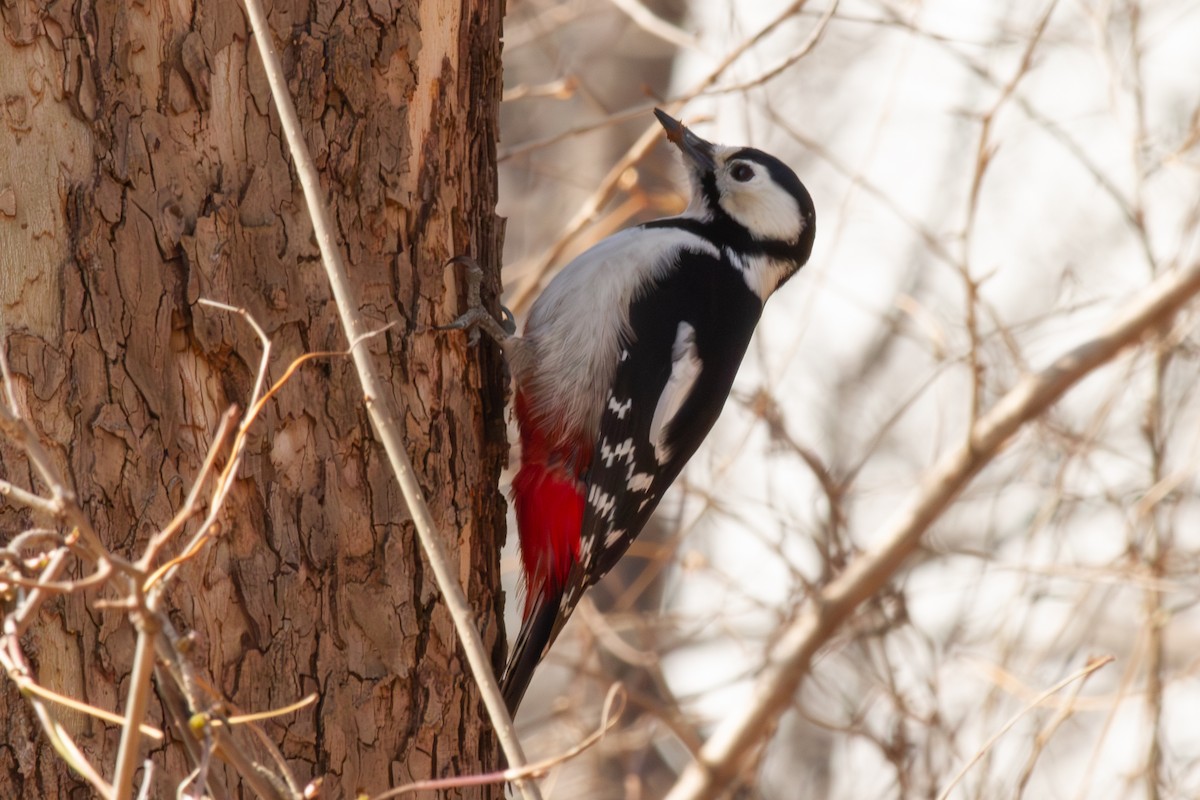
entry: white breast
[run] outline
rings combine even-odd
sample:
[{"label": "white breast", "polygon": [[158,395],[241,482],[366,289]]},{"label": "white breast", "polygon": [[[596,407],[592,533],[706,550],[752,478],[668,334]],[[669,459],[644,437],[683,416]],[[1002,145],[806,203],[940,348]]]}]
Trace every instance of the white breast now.
[{"label": "white breast", "polygon": [[677,256],[683,249],[719,258],[719,251],[704,238],[675,228],[632,228],[608,237],[568,264],[550,283],[532,307],[525,331],[522,356],[514,366],[516,380],[542,424],[560,436],[581,434],[593,442],[616,367],[630,335],[629,308],[639,290],[678,264]]}]

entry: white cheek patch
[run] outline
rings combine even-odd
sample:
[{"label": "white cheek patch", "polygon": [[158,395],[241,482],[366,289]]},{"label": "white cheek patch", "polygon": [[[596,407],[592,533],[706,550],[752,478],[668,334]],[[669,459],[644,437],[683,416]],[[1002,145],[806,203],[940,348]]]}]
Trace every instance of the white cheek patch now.
[{"label": "white cheek patch", "polygon": [[806,223],[793,196],[761,171],[750,183],[738,183],[726,175],[719,179],[720,203],[723,209],[738,223],[745,228],[759,241],[797,242],[804,229]]},{"label": "white cheek patch", "polygon": [[657,461],[661,464],[669,460],[672,455],[666,441],[666,432],[671,422],[690,394],[701,371],[702,364],[697,351],[694,326],[683,320],[678,326],[676,338],[672,348],[672,362],[671,373],[656,405],[650,426],[649,437],[654,449]]}]

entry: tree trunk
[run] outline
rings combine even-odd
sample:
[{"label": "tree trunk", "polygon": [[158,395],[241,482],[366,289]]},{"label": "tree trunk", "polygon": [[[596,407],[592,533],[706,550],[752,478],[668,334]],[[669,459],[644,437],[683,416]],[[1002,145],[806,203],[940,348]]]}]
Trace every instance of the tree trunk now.
[{"label": "tree trunk", "polygon": [[[132,559],[172,516],[195,478],[222,412],[250,396],[260,354],[259,341],[239,316],[196,304],[203,297],[247,308],[273,341],[272,382],[303,352],[347,349],[248,24],[237,3],[3,0],[0,4],[0,85],[4,99],[0,146],[13,168],[0,179],[0,325],[20,402],[108,548]],[[377,791],[414,779],[476,772],[496,765],[495,741],[444,605],[424,563],[407,511],[367,422],[358,380],[348,357],[331,356],[303,366],[255,421],[240,479],[227,505],[222,533],[182,568],[166,603],[178,628],[195,633],[191,659],[233,710],[265,712],[318,692],[317,704],[263,725],[302,782],[322,777],[325,798]],[[501,651],[498,549],[503,539],[504,508],[493,488],[506,455],[499,360],[493,347],[468,350],[463,336],[429,331],[459,312],[457,281],[441,267],[452,254],[467,253],[494,268],[503,230],[494,212],[502,4],[483,0],[315,1],[267,2],[267,12],[309,146],[316,159],[364,316],[382,335],[370,340],[377,368],[387,372],[415,467],[489,645]],[[40,684],[121,714],[128,687],[135,632],[123,612],[97,605],[104,591],[47,602],[25,642]],[[0,749],[0,797],[57,797],[80,792],[81,782],[48,745],[29,707],[9,682],[0,701],[8,729]],[[105,778],[111,780],[120,729],[77,712],[55,712]],[[154,796],[169,796],[192,767],[174,731],[147,754],[155,764]],[[0,445],[0,477],[39,489],[21,452]],[[12,505],[0,505],[2,537],[46,521]],[[148,722],[163,727],[166,713],[156,697]],[[498,790],[473,790],[464,796],[500,796]]]}]

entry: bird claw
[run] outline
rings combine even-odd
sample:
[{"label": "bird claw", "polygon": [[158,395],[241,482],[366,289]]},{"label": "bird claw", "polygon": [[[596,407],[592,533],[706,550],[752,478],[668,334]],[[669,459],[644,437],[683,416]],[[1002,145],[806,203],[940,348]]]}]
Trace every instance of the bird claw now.
[{"label": "bird claw", "polygon": [[463,330],[468,331],[468,340],[471,345],[478,344],[480,331],[502,344],[516,333],[515,316],[506,308],[501,306],[504,321],[497,321],[483,306],[481,298],[481,286],[484,273],[474,259],[468,256],[456,256],[448,261],[446,266],[461,265],[465,266],[467,311],[447,325],[435,326],[438,331]]}]

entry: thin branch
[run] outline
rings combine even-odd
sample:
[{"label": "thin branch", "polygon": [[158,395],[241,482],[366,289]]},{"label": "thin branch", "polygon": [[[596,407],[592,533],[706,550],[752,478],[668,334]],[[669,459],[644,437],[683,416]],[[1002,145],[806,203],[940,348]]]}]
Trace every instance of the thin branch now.
[{"label": "thin branch", "polygon": [[[68,696],[53,691],[33,681],[27,674],[23,674],[18,668],[8,671],[8,676],[16,685],[19,691],[35,695],[39,698],[115,725],[122,725],[126,720],[118,715]],[[138,726],[142,734],[157,741],[163,740],[163,733],[153,726],[143,723]],[[0,655],[0,662],[5,660]]]},{"label": "thin branch", "polygon": [[[150,596],[150,604],[154,608],[164,588],[159,582],[169,580],[178,566],[198,554],[206,542],[221,531],[222,527],[217,520],[243,457],[249,429],[267,403],[291,378],[303,363],[317,358],[346,355],[341,352],[315,352],[302,355],[293,360],[284,373],[266,392],[258,397],[267,368],[267,360],[262,359],[249,409],[238,425],[228,460],[218,476],[209,505],[208,513],[182,552],[152,572],[144,582],[144,589]],[[197,493],[195,484],[183,508],[167,527],[153,537],[145,555],[138,563],[144,569],[149,569],[157,550],[165,541],[186,519]],[[225,420],[236,417],[236,410],[231,408],[224,419],[197,480],[197,485],[207,471],[225,432]],[[245,310],[210,301],[202,301],[209,305],[241,313],[264,341],[264,355],[269,349],[269,343],[260,325]]]},{"label": "thin branch", "polygon": [[137,611],[135,621],[138,631],[124,724],[120,741],[113,784],[115,800],[128,800],[132,797],[134,785],[134,774],[139,764],[139,747],[141,735],[141,723],[146,713],[153,673],[155,652],[152,640],[156,634],[154,617]]},{"label": "thin branch", "polygon": [[[105,548],[86,515],[78,505],[73,491],[69,489],[59,475],[49,454],[42,445],[37,433],[21,413],[15,398],[14,383],[2,348],[0,348],[0,375],[3,379],[8,403],[0,405],[0,431],[10,438],[24,453],[50,491],[51,496],[45,503],[34,505],[78,530],[89,557],[103,567],[109,561],[123,573],[132,574],[136,571],[127,561],[114,555]],[[19,495],[24,502],[31,501],[28,493]],[[4,491],[0,493],[16,497],[16,492]]]},{"label": "thin branch", "polygon": [[[9,586],[16,586],[35,590],[41,593],[58,595],[78,593],[107,583],[113,574],[109,568],[99,568],[87,577],[63,582],[46,581],[42,576],[35,580],[21,577],[17,575],[7,574],[0,578],[0,591],[4,590]],[[69,548],[64,548],[62,552],[70,552]]]},{"label": "thin branch", "polygon": [[552,768],[576,757],[598,743],[617,722],[625,707],[624,689],[620,683],[611,685],[603,705],[600,724],[595,731],[579,743],[559,754],[528,765],[520,769],[513,768],[479,775],[457,776],[447,778],[416,781],[375,796],[370,800],[385,800],[422,791],[434,791],[515,781],[544,775]]},{"label": "thin branch", "polygon": [[[222,416],[216,433],[209,447],[204,461],[183,504],[167,526],[152,536],[142,556],[137,562],[137,566],[144,571],[150,571],[158,553],[195,513],[202,488],[215,464],[216,458],[237,414],[236,408],[230,407]],[[154,576],[143,585],[143,591],[149,591],[154,582]]]},{"label": "thin branch", "polygon": [[315,693],[311,693],[300,700],[280,708],[267,711],[230,716],[225,722],[233,726],[275,718],[293,713],[315,703],[320,696]]},{"label": "thin branch", "polygon": [[819,43],[838,9],[839,0],[832,0],[802,43],[776,66],[750,80],[736,84],[718,87],[712,90],[709,95],[725,94],[739,92],[767,84],[807,56]]},{"label": "thin branch", "polygon": [[[260,358],[260,367],[256,374],[256,378],[249,402],[250,407],[255,406],[261,396],[266,377],[267,367],[269,363],[271,348],[271,341],[265,331],[252,315],[245,308],[237,307],[209,299],[201,298],[197,301],[201,305],[207,306],[238,314],[243,317],[254,330],[262,346],[262,354]],[[249,424],[248,419],[245,424]]]},{"label": "thin branch", "polygon": [[998,454],[1023,425],[1038,418],[1080,380],[1155,329],[1161,327],[1200,290],[1200,264],[1167,274],[1151,283],[1142,295],[1119,312],[1107,327],[1094,338],[1065,353],[1041,371],[1026,376],[972,426],[966,441],[940,458],[911,499],[884,526],[879,537],[880,544],[851,563],[846,571],[816,596],[805,611],[783,631],[756,684],[752,702],[722,722],[702,749],[699,758],[686,767],[666,800],[695,800],[714,796],[730,784],[790,703],[808,672],[812,658],[858,607],[885,585],[917,548],[923,535],[970,482]]},{"label": "thin branch", "polygon": [[568,75],[546,83],[537,85],[522,84],[505,90],[502,96],[502,103],[514,102],[522,99],[548,97],[561,100],[566,100],[573,96],[578,85],[577,79],[573,76]]},{"label": "thin branch", "polygon": [[[24,633],[49,593],[39,588],[33,589],[15,611],[5,617],[3,626],[5,639],[19,639]],[[50,558],[39,579],[39,583],[53,585],[66,565],[66,560],[69,554],[67,550],[58,550]],[[0,649],[4,648],[3,639],[0,639]]]},{"label": "thin branch", "polygon": [[[518,740],[471,610],[444,550],[411,463],[393,413],[389,410],[370,355],[360,340],[365,329],[337,244],[317,172],[301,132],[300,124],[275,50],[271,34],[259,0],[244,0],[271,91],[306,200],[322,259],[342,323],[362,386],[366,408],[403,493],[420,540],[449,611],[498,738],[510,766],[518,771],[527,763]],[[516,785],[526,800],[540,800],[540,793],[534,783],[522,779]]]},{"label": "thin branch", "polygon": [[148,800],[154,781],[154,762],[148,758],[143,761],[143,777],[141,787],[135,800]]},{"label": "thin branch", "polygon": [[52,501],[13,484],[6,480],[0,479],[0,497],[4,497],[15,504],[19,504],[51,516],[56,514],[57,510]]},{"label": "thin branch", "polygon": [[[286,795],[271,773],[263,768],[246,753],[245,749],[231,742],[226,730],[211,724],[202,725],[206,734],[211,737],[212,753],[230,766],[256,795],[271,800],[284,800]],[[207,771],[202,769],[200,775]]]},{"label": "thin branch", "polygon": [[609,0],[611,4],[619,9],[642,30],[666,42],[683,49],[703,49],[695,36],[657,15],[638,0]]},{"label": "thin branch", "polygon": [[[75,744],[69,733],[59,723],[37,693],[26,691],[24,696],[33,709],[50,744],[66,763],[93,786],[101,797],[108,798],[112,796],[113,788],[97,771]],[[20,648],[19,637],[13,635],[14,624],[11,615],[5,622],[6,635],[0,640],[0,663],[14,682],[28,689],[28,683],[32,683],[32,669]],[[39,606],[44,594],[38,600]]]},{"label": "thin branch", "polygon": [[1049,688],[1040,694],[1014,715],[979,749],[954,777],[939,796],[939,800],[948,800],[951,792],[970,769],[975,764],[991,749],[998,740],[1029,712],[1073,682],[1085,679],[1099,669],[1116,660],[1113,656],[1107,655],[1090,661],[1087,665]]},{"label": "thin branch", "polygon": [[95,769],[79,749],[65,728],[54,718],[40,701],[30,699],[30,701],[51,744],[71,769],[75,770],[94,786],[101,797],[108,798],[113,795],[113,788]]}]

